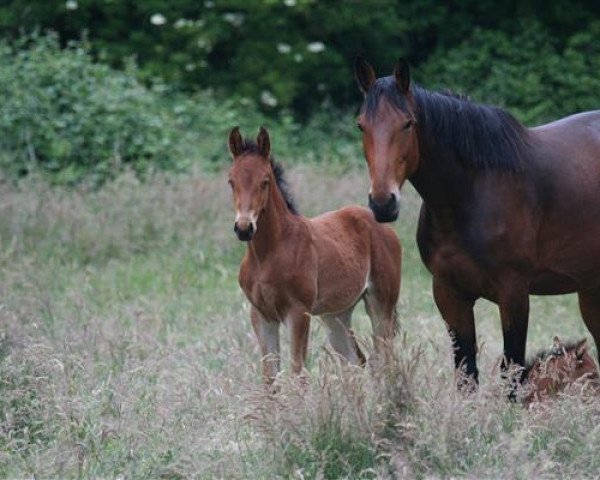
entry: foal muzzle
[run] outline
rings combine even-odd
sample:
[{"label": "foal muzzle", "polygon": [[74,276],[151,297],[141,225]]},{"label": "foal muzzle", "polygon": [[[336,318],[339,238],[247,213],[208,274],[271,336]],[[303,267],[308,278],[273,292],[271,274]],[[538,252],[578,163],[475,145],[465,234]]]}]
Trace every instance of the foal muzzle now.
[{"label": "foal muzzle", "polygon": [[252,222],[250,222],[242,227],[238,222],[234,222],[234,231],[240,241],[250,241],[252,238],[255,232],[254,226]]}]

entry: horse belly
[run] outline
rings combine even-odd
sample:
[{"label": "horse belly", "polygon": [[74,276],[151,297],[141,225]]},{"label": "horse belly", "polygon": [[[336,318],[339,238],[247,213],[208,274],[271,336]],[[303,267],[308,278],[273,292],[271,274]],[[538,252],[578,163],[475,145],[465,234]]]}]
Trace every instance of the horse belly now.
[{"label": "horse belly", "polygon": [[562,295],[576,292],[578,289],[578,284],[571,278],[567,276],[558,274],[554,272],[540,272],[532,279],[530,286],[530,294],[535,295]]},{"label": "horse belly", "polygon": [[360,299],[367,287],[368,277],[368,262],[361,262],[356,259],[347,259],[351,265],[349,265],[340,258],[335,264],[335,268],[328,264],[327,269],[328,270],[319,274],[317,298],[312,310],[313,315],[331,314],[346,311],[357,303]]},{"label": "horse belly", "polygon": [[317,288],[317,296],[312,313],[317,315],[342,312],[353,306],[363,294],[367,286],[370,264],[366,249],[349,241],[343,247],[339,244],[332,246],[326,254],[322,248],[320,252]]},{"label": "horse belly", "polygon": [[561,223],[556,222],[552,229],[545,226],[538,240],[539,250],[539,260],[538,269],[533,278],[531,290],[533,294],[546,295],[570,293],[600,287],[600,209],[592,205],[585,210],[598,210],[595,215],[573,214]]},{"label": "horse belly", "polygon": [[371,249],[370,230],[375,222],[370,211],[359,207],[350,206],[337,211],[328,213],[312,219],[314,238],[314,243],[318,253],[318,263],[317,298],[314,304],[313,313],[317,315],[331,313],[338,313],[349,309],[358,302],[366,289],[369,276],[371,259],[370,254]]}]

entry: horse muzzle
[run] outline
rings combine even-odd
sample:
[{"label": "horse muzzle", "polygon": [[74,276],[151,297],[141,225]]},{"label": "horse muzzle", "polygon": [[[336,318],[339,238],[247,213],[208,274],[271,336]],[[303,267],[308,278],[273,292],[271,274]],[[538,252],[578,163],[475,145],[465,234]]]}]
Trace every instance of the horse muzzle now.
[{"label": "horse muzzle", "polygon": [[392,222],[397,219],[399,212],[399,202],[395,193],[391,193],[389,199],[383,203],[376,201],[369,193],[369,206],[373,213],[377,222],[382,223]]},{"label": "horse muzzle", "polygon": [[249,222],[243,225],[240,225],[241,222],[234,222],[234,232],[236,233],[237,237],[240,241],[250,241],[255,233],[255,229],[253,223]]}]

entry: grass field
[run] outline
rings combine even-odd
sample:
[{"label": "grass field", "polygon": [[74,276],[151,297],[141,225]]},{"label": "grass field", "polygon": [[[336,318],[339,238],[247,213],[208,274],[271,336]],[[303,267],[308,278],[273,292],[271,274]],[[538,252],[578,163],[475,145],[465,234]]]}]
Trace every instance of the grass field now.
[{"label": "grass field", "polygon": [[[476,394],[467,397],[455,390],[449,338],[431,298],[430,278],[419,259],[414,239],[420,199],[407,187],[400,219],[395,225],[404,247],[403,283],[399,311],[401,332],[396,341],[398,360],[381,373],[341,367],[326,345],[324,328],[315,319],[311,332],[308,387],[298,385],[284,373],[279,395],[269,397],[260,385],[259,354],[249,321],[248,306],[237,284],[238,265],[245,248],[232,233],[233,215],[224,174],[209,177],[198,172],[179,177],[158,177],[142,185],[128,174],[94,192],[50,187],[39,179],[31,178],[16,186],[0,183],[0,476],[6,478],[82,477],[129,478],[429,478],[454,477],[533,478],[598,477],[600,472],[600,401],[582,399],[574,392],[544,408],[528,411],[506,401],[497,366],[501,351],[500,323],[495,307],[482,301],[476,307],[482,386]],[[353,202],[365,204],[366,174],[363,170],[337,171],[331,167],[297,167],[288,173],[302,212],[310,215]],[[587,336],[573,296],[532,299],[528,352],[550,345],[554,334],[567,338]],[[356,330],[368,346],[370,326],[363,309],[355,314]],[[284,341],[284,366],[288,369],[287,345]]]}]

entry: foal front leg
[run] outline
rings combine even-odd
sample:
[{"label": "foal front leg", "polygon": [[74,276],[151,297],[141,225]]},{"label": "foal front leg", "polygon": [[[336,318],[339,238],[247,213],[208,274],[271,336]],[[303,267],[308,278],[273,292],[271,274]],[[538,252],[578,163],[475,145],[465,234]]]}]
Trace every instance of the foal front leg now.
[{"label": "foal front leg", "polygon": [[251,320],[253,328],[258,340],[261,349],[262,359],[263,380],[267,384],[273,383],[280,369],[280,348],[279,333],[280,321],[269,321],[263,317],[261,313],[253,306],[251,308]]}]

